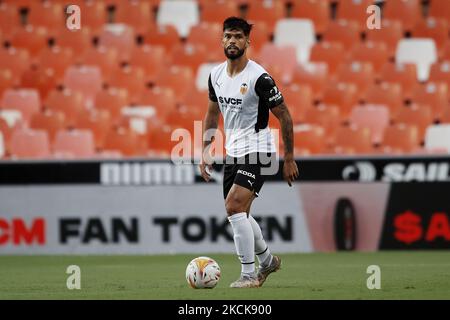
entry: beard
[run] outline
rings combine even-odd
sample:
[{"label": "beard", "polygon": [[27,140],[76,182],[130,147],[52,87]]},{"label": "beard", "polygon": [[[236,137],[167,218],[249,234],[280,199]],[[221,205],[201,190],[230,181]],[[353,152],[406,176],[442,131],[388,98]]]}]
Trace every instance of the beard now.
[{"label": "beard", "polygon": [[244,54],[245,50],[246,49],[239,49],[236,47],[234,47],[236,52],[235,53],[231,53],[227,50],[230,48],[225,48],[224,51],[226,57],[231,60],[234,60],[239,58]]}]

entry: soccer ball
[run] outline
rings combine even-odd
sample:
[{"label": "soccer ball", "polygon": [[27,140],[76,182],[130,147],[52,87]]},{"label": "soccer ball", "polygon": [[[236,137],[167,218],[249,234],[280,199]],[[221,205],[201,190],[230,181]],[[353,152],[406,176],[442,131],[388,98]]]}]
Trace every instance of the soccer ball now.
[{"label": "soccer ball", "polygon": [[193,259],[187,266],[186,271],[186,279],[188,283],[191,287],[196,289],[203,288],[214,288],[217,284],[220,278],[221,274],[220,268],[217,262],[213,259],[205,256],[201,256]]}]

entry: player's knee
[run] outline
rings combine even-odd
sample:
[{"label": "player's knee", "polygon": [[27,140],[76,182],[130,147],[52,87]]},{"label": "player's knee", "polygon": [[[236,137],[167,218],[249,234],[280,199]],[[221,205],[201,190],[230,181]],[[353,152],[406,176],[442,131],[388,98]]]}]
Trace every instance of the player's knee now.
[{"label": "player's knee", "polygon": [[243,201],[240,199],[236,197],[230,197],[228,198],[227,199],[225,205],[228,216],[232,216],[231,215],[243,212],[247,212],[246,211],[247,204]]}]

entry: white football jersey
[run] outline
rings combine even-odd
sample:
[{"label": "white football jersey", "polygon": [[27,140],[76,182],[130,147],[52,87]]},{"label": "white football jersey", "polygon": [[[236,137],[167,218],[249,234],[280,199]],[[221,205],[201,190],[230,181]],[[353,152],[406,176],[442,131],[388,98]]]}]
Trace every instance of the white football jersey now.
[{"label": "white football jersey", "polygon": [[229,76],[227,70],[227,61],[215,67],[211,72],[209,79],[209,97],[211,101],[217,102],[224,118],[224,126],[226,139],[226,143],[225,147],[227,155],[234,157],[240,157],[250,153],[259,152],[276,152],[274,138],[268,126],[269,110],[283,102],[283,96],[276,86],[275,82],[262,66],[251,60],[249,60],[245,68],[238,74],[233,77]]}]

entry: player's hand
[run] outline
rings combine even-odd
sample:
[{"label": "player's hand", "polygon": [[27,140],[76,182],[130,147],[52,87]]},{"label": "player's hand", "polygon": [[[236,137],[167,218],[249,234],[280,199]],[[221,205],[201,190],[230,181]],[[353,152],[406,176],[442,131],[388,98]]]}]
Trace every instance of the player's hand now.
[{"label": "player's hand", "polygon": [[[199,164],[199,167],[201,175],[206,182],[210,182],[209,181],[211,177],[209,173],[207,172],[209,171],[210,173],[212,170],[212,165],[211,165],[203,162]],[[207,170],[208,168],[208,171]]]},{"label": "player's hand", "polygon": [[283,175],[284,179],[285,179],[290,187],[292,186],[292,182],[299,176],[299,171],[296,163],[295,160],[291,159],[287,159],[284,161],[283,170]]}]

